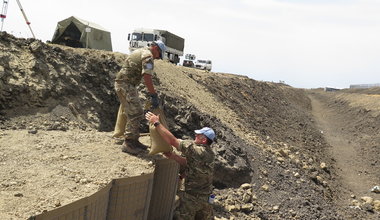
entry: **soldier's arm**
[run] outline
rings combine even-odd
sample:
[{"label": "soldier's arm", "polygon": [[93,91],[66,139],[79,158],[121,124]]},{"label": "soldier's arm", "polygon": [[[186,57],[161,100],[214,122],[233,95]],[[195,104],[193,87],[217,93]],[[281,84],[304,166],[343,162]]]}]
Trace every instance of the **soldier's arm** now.
[{"label": "soldier's arm", "polygon": [[179,155],[173,152],[168,152],[166,153],[162,153],[168,158],[174,160],[181,165],[185,166],[187,163],[187,162],[186,158]]},{"label": "soldier's arm", "polygon": [[144,81],[144,85],[145,84],[147,88],[149,93],[151,94],[155,94],[156,92],[154,86],[153,87],[152,75],[148,74],[144,74],[143,77]]},{"label": "soldier's arm", "polygon": [[151,56],[146,56],[143,54],[144,57],[142,59],[142,71],[144,82],[150,94],[154,94],[156,93],[155,89],[153,85],[152,76],[154,72],[153,70],[154,68],[154,64],[153,60]]},{"label": "soldier's arm", "polygon": [[167,143],[178,149],[180,142],[171,132],[162,125],[159,122],[159,116],[156,115],[151,112],[147,112],[145,116],[147,120],[151,123],[155,125],[156,129],[156,130]]}]

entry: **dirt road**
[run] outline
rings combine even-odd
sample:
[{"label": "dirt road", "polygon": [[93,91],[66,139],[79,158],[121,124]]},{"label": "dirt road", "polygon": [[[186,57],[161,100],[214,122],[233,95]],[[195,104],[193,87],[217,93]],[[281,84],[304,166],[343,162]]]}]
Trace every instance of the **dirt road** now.
[{"label": "dirt road", "polygon": [[332,156],[336,161],[337,170],[342,180],[344,191],[340,202],[349,203],[351,195],[359,198],[363,196],[371,196],[372,198],[379,199],[379,195],[370,192],[370,189],[374,186],[379,184],[379,173],[376,169],[376,164],[373,159],[366,157],[362,152],[374,147],[368,141],[363,143],[363,137],[370,136],[362,129],[355,129],[356,133],[350,132],[348,121],[355,121],[355,117],[351,114],[342,114],[343,109],[348,106],[342,105],[332,105],[330,100],[335,99],[332,103],[337,102],[336,96],[324,93],[311,93],[309,96],[312,102],[312,113],[320,130],[324,135],[328,143],[332,146],[330,150]]}]

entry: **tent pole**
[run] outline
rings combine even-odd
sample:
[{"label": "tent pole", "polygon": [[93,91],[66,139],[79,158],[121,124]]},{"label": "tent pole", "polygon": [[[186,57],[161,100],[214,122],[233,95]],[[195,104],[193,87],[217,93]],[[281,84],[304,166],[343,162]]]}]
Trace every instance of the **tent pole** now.
[{"label": "tent pole", "polygon": [[88,48],[88,40],[89,34],[91,31],[89,27],[89,23],[88,22],[86,29],[85,27],[86,35],[86,48]]},{"label": "tent pole", "polygon": [[31,24],[27,18],[27,17],[23,9],[19,0],[17,0],[18,5],[23,15],[27,25],[28,25],[29,28],[33,36],[34,39],[35,37],[35,36],[30,25]]},{"label": "tent pole", "polygon": [[3,29],[4,20],[5,20],[7,12],[8,5],[8,1],[7,0],[3,0],[3,5],[2,10],[0,16],[2,23],[0,31],[4,30]]}]

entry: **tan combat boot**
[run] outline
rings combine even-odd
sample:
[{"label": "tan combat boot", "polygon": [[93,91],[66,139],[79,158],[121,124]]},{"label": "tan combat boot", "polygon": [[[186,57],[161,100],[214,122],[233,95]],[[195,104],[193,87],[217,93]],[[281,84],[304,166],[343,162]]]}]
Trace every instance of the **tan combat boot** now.
[{"label": "tan combat boot", "polygon": [[135,146],[143,150],[147,150],[148,146],[145,145],[140,142],[141,141],[135,140]]},{"label": "tan combat boot", "polygon": [[148,146],[144,145],[137,140],[133,139],[125,139],[123,144],[122,147],[122,152],[129,153],[129,154],[136,155],[142,152],[148,148],[146,147]]}]

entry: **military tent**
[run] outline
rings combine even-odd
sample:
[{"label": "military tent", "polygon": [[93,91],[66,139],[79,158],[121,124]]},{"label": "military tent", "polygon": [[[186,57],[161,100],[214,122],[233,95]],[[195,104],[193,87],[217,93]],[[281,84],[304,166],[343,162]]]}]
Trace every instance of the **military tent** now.
[{"label": "military tent", "polygon": [[112,51],[111,34],[106,30],[102,27],[98,25],[84,20],[77,17],[72,16],[64,20],[58,22],[54,35],[52,39],[52,43],[58,44],[65,45],[78,48],[88,48]]}]

